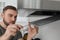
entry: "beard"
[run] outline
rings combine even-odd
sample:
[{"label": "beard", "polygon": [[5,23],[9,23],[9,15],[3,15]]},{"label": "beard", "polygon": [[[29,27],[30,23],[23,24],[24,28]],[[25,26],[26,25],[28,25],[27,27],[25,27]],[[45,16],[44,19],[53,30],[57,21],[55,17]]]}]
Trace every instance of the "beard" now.
[{"label": "beard", "polygon": [[[4,19],[3,21],[6,26],[7,26],[11,23],[7,23]],[[15,21],[12,21],[11,24],[15,24]]]}]

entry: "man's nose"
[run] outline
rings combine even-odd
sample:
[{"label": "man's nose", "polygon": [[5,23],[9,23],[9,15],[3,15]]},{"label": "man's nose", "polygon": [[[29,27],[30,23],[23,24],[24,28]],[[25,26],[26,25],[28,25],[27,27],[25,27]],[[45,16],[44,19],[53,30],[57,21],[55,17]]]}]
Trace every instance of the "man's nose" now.
[{"label": "man's nose", "polygon": [[15,18],[13,16],[12,21],[15,21]]}]

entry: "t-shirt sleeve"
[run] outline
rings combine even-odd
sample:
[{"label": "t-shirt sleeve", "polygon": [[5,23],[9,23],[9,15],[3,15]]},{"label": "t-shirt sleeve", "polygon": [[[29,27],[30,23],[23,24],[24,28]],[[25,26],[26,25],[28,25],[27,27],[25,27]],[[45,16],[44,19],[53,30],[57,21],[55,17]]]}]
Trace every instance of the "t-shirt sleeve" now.
[{"label": "t-shirt sleeve", "polygon": [[13,40],[17,40],[21,38],[22,38],[22,36],[21,32],[17,32],[17,33],[13,39]]},{"label": "t-shirt sleeve", "polygon": [[5,29],[0,26],[0,36],[1,36],[5,33]]},{"label": "t-shirt sleeve", "polygon": [[0,28],[0,36],[2,36],[2,30]]},{"label": "t-shirt sleeve", "polygon": [[22,35],[20,31],[17,33],[18,39],[23,37],[22,36]]}]

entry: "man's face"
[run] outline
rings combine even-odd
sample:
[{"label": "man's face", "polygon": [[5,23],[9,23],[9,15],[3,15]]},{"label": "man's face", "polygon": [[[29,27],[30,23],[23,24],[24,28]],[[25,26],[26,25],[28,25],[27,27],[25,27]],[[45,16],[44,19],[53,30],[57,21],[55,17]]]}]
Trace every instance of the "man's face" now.
[{"label": "man's face", "polygon": [[17,16],[17,11],[10,9],[6,10],[3,14],[3,20],[7,25],[11,24],[15,24]]}]

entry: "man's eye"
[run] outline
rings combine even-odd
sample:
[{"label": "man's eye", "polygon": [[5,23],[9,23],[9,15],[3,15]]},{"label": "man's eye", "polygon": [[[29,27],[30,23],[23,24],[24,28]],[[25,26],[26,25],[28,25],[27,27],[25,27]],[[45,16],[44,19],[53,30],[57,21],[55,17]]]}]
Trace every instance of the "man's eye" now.
[{"label": "man's eye", "polygon": [[16,18],[16,17],[15,16],[15,18]]},{"label": "man's eye", "polygon": [[17,18],[17,16],[14,17]]},{"label": "man's eye", "polygon": [[12,15],[8,15],[11,17],[12,17]]}]

